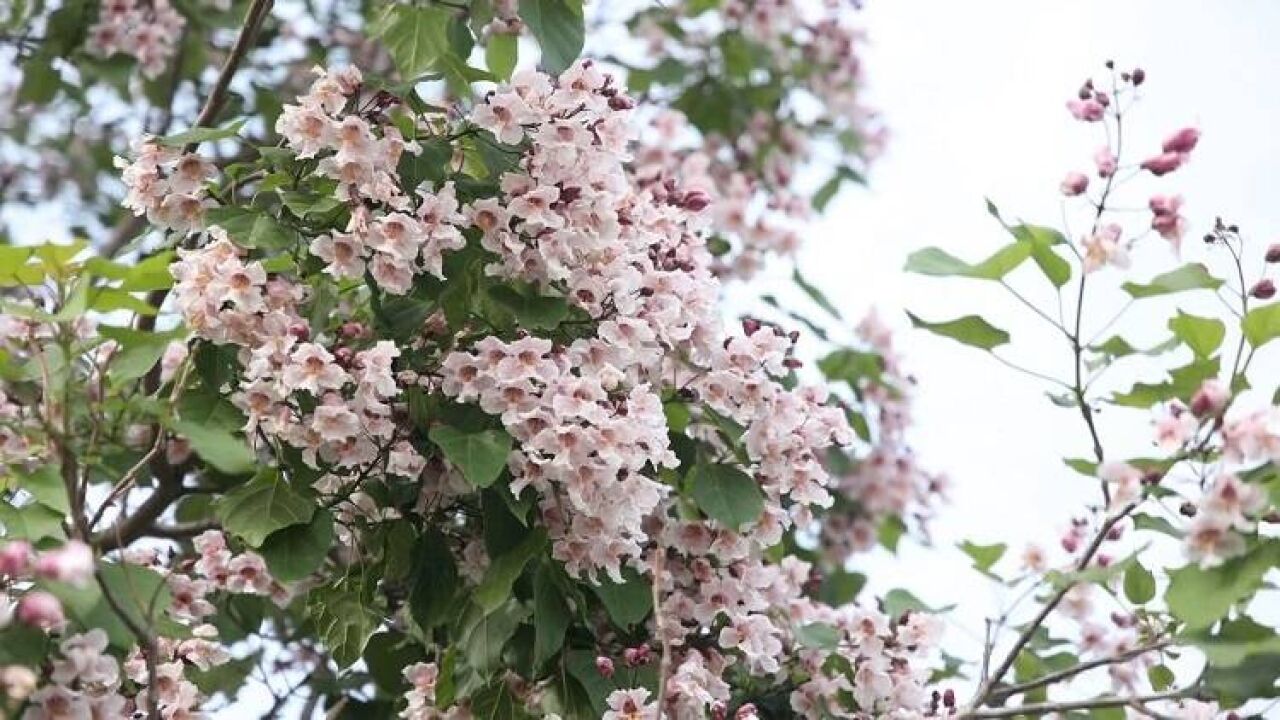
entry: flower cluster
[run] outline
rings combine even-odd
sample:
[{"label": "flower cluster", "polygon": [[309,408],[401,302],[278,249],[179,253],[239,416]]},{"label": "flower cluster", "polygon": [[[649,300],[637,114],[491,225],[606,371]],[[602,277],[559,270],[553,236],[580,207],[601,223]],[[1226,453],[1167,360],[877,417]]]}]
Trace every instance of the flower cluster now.
[{"label": "flower cluster", "polygon": [[[7,626],[13,617],[27,625],[48,630],[61,629],[66,621],[61,601],[51,593],[37,589],[17,590],[19,586],[32,579],[51,580],[83,588],[92,581],[95,567],[93,550],[83,542],[72,540],[57,548],[38,552],[25,540],[12,540],[0,547],[0,627]],[[19,593],[15,609],[5,588]]]},{"label": "flower cluster", "polygon": [[321,235],[310,244],[311,253],[327,262],[326,271],[336,279],[363,278],[366,269],[384,291],[394,294],[408,293],[415,275],[426,272],[443,279],[443,253],[466,245],[459,226],[465,224],[450,184],[436,192],[421,192],[416,199],[405,195],[398,184],[396,168],[402,154],[422,151],[416,143],[405,141],[396,125],[388,121],[373,125],[355,105],[359,101],[362,78],[358,70],[350,68],[335,73],[317,70],[319,77],[297,103],[285,106],[275,126],[299,159],[320,157],[317,173],[336,181],[336,195],[353,209],[346,231]]},{"label": "flower cluster", "polygon": [[[110,0],[101,4],[97,23],[89,27],[86,47],[90,53],[104,59],[117,54],[129,55],[136,61],[143,76],[149,80],[155,80],[164,72],[182,39],[187,20],[172,6],[170,0]],[[219,5],[229,0],[215,0]]]},{"label": "flower cluster", "polygon": [[136,215],[145,215],[150,223],[185,234],[200,229],[203,224],[205,209],[213,202],[207,197],[206,183],[217,176],[217,169],[213,164],[196,153],[180,151],[163,145],[151,139],[144,139],[134,144],[132,161],[117,157],[115,161],[127,190],[122,204]]},{"label": "flower cluster", "polygon": [[[1122,123],[1122,103],[1145,81],[1145,72],[1137,70],[1121,73],[1113,91],[1098,89],[1090,78],[1083,84],[1076,97],[1068,101],[1067,108],[1075,119],[1088,123]],[[1085,272],[1094,272],[1108,265],[1124,268],[1129,266],[1129,248],[1138,238],[1124,240],[1125,229],[1117,223],[1097,223],[1082,240]],[[1171,134],[1162,144],[1161,153],[1141,163],[1139,168],[1159,177],[1172,172],[1186,163],[1200,138],[1200,132],[1194,127],[1185,127]],[[1153,194],[1148,203],[1152,215],[1150,228],[1170,243],[1175,252],[1179,252],[1187,224],[1181,212],[1184,199],[1179,195]],[[1112,145],[1108,135],[1108,144],[1099,148],[1094,155],[1097,175],[1105,182],[1097,201],[1104,204],[1114,185],[1130,176],[1119,178],[1118,147]],[[1089,186],[1089,177],[1082,172],[1072,171],[1061,181],[1060,190],[1066,197],[1085,196]]]}]

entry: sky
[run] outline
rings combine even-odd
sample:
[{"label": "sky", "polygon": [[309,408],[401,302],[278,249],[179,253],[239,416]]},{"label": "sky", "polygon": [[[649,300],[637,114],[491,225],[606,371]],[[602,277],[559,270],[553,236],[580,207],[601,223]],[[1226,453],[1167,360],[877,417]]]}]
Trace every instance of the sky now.
[{"label": "sky", "polygon": [[[1011,555],[1031,538],[1051,546],[1074,514],[1096,499],[1098,486],[1063,466],[1060,457],[1089,455],[1088,436],[1076,411],[1056,407],[1045,397],[1046,384],[1008,369],[981,352],[920,331],[910,332],[904,308],[932,321],[976,313],[1010,332],[1014,342],[1001,353],[1025,366],[1065,378],[1071,358],[1061,337],[993,283],[907,275],[900,270],[910,252],[935,244],[962,258],[978,261],[1010,240],[985,211],[988,197],[1009,217],[1060,227],[1064,209],[1057,185],[1068,170],[1089,171],[1102,131],[1074,121],[1063,106],[1088,75],[1104,76],[1103,61],[1114,58],[1119,68],[1143,67],[1148,78],[1126,129],[1137,159],[1156,152],[1163,137],[1184,125],[1197,125],[1204,134],[1189,166],[1157,182],[1139,181],[1121,191],[1121,205],[1141,209],[1152,192],[1181,193],[1191,227],[1181,260],[1154,234],[1137,244],[1130,271],[1103,270],[1096,297],[1091,289],[1085,326],[1099,328],[1123,303],[1114,286],[1124,279],[1144,280],[1193,259],[1222,271],[1227,267],[1198,240],[1218,215],[1241,226],[1257,259],[1268,244],[1280,241],[1280,205],[1275,202],[1280,153],[1280,93],[1274,92],[1280,65],[1272,31],[1280,26],[1280,3],[1252,0],[1209,3],[1182,0],[1072,1],[986,0],[964,3],[917,0],[869,0],[861,16],[868,30],[868,97],[883,112],[892,135],[865,188],[846,188],[828,208],[827,217],[809,231],[799,263],[808,277],[852,318],[873,306],[903,332],[899,341],[907,365],[919,379],[914,443],[925,465],[946,471],[952,481],[951,499],[932,526],[935,548],[905,547],[897,559],[882,553],[861,563],[875,588],[908,587],[935,607],[962,600],[952,641],[971,646],[984,614],[1006,602],[971,570],[965,557],[950,547],[961,538],[1012,543]],[[1111,330],[1154,343],[1168,336],[1163,324],[1174,306],[1225,317],[1223,306],[1207,294],[1135,307]],[[1099,422],[1110,453],[1133,458],[1151,450],[1150,414],[1104,407]],[[1011,278],[1037,302],[1054,302],[1030,263]],[[1106,389],[1126,389],[1136,375],[1121,365],[1110,371]],[[1280,370],[1274,348],[1254,366],[1264,374]],[[1260,600],[1262,615],[1280,618],[1280,601]],[[1150,214],[1136,211],[1123,219],[1133,229],[1148,223]]]}]

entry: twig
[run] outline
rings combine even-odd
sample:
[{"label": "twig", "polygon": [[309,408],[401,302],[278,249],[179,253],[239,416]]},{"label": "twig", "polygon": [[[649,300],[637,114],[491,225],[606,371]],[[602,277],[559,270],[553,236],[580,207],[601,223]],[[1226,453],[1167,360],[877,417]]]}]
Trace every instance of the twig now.
[{"label": "twig", "polygon": [[670,653],[663,621],[663,614],[661,604],[661,590],[664,571],[665,549],[660,546],[655,549],[652,567],[653,578],[652,587],[652,597],[654,617],[654,631],[658,638],[660,647],[660,652],[656,698],[657,712],[656,720],[663,720],[663,707],[665,700],[665,689],[667,676],[669,671]]},{"label": "twig", "polygon": [[1104,696],[1087,700],[1043,703],[1024,705],[1016,707],[979,710],[971,710],[959,716],[963,719],[998,718],[1009,718],[1021,716],[1032,716],[1039,717],[1047,714],[1073,711],[1127,706],[1138,703],[1175,699],[1191,694],[1191,687],[1178,690],[1142,696]]},{"label": "twig", "polygon": [[1170,645],[1172,641],[1165,639],[1112,656],[1086,661],[1060,671],[1050,673],[1026,682],[997,689],[993,691],[991,698],[997,700],[1021,694],[1034,689],[1054,684],[1099,667],[1125,662],[1148,653],[1158,651]]}]

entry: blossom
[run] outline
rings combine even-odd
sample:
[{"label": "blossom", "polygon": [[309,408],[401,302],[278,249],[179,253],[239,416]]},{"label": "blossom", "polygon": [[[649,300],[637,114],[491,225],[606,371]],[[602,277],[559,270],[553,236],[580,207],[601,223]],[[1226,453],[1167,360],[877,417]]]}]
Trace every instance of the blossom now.
[{"label": "blossom", "polygon": [[1128,251],[1121,239],[1122,229],[1119,225],[1112,223],[1104,225],[1091,235],[1083,239],[1082,243],[1085,249],[1084,266],[1085,272],[1094,272],[1109,264],[1122,268],[1127,268],[1130,263]]}]

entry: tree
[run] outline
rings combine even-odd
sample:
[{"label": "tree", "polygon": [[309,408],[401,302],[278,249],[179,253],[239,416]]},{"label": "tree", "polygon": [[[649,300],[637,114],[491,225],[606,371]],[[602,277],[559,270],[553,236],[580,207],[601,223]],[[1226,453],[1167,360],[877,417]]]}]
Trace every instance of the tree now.
[{"label": "tree", "polygon": [[[719,290],[794,249],[806,218],[864,170],[878,142],[874,115],[859,106],[858,36],[846,11],[695,2],[592,17],[574,0],[454,3],[70,0],[13,5],[3,38],[22,75],[8,138],[6,204],[59,202],[83,240],[3,245],[0,574],[0,681],[5,713],[27,717],[187,717],[235,700],[253,682],[273,692],[269,716],[430,717],[650,717],[1001,716],[1045,710],[1044,688],[1098,666],[1128,667],[1179,645],[1204,647],[1212,661],[1203,679],[1170,692],[1171,670],[1112,694],[1057,707],[1109,708],[1210,693],[1228,706],[1270,691],[1247,658],[1271,654],[1269,629],[1229,610],[1257,591],[1275,555],[1251,522],[1260,475],[1215,484],[1204,513],[1228,523],[1205,556],[1237,555],[1225,569],[1203,562],[1172,571],[1164,609],[1140,616],[1144,642],[1119,659],[1062,658],[1043,622],[1088,584],[1122,583],[1132,602],[1149,602],[1156,580],[1136,556],[1100,568],[1098,550],[1144,498],[1145,466],[1098,463],[1107,499],[1123,498],[1066,572],[1045,574],[1043,611],[999,661],[994,628],[972,703],[957,703],[935,655],[943,621],[903,590],[872,599],[846,563],[857,551],[919,529],[934,505],[939,479],[916,465],[905,432],[912,388],[885,328],[873,316],[854,327],[797,270],[794,279],[818,321],[765,297],[761,314],[727,326]],[[1014,225],[1015,249],[972,267],[936,250],[912,264],[930,273],[1000,277],[1029,257],[1061,288],[1071,277],[1066,241],[1041,227]],[[1221,391],[1168,421],[1189,461],[1248,460],[1272,442],[1265,423],[1214,425],[1221,448],[1188,427],[1226,406]],[[1172,331],[1207,366],[1223,338],[1210,319],[1179,315]],[[1002,332],[973,317],[920,325],[989,349]],[[1196,141],[1180,134],[1148,170],[1175,170]],[[1271,332],[1243,294],[1247,343],[1261,345]],[[1120,112],[1096,93],[1073,110],[1120,122]],[[1080,262],[1117,255],[1099,224]],[[805,195],[791,190],[796,175],[821,171],[832,179]],[[591,46],[622,27],[647,48]],[[989,575],[1003,549],[972,546],[975,562]],[[1207,378],[1204,367],[1174,378],[1171,398]],[[1176,201],[1156,212],[1161,233],[1180,228]],[[1079,323],[1066,331],[1079,369],[1087,359]],[[1155,289],[1215,281],[1205,275],[1153,281]],[[1073,395],[1086,422],[1092,413],[1079,373]],[[1158,712],[1201,712],[1189,700]]]}]

